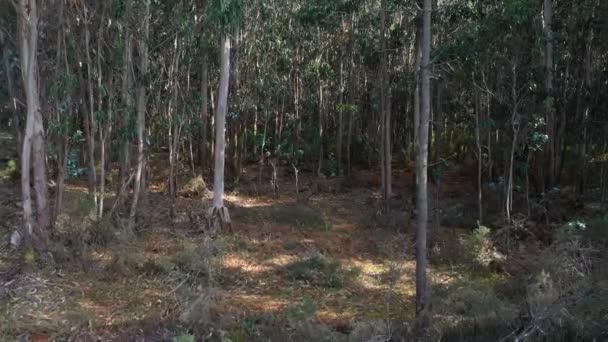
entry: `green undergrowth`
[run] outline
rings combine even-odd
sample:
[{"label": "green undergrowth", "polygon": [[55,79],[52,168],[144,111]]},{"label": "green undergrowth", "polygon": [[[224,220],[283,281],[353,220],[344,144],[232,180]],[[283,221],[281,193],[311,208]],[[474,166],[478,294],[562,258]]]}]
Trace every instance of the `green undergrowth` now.
[{"label": "green undergrowth", "polygon": [[319,253],[313,253],[313,254],[285,266],[282,272],[286,272],[287,276],[294,281],[300,281],[305,282],[311,285],[329,288],[342,288],[360,275],[361,271],[359,268],[345,268],[340,261],[323,255]]},{"label": "green undergrowth", "polygon": [[14,181],[16,181],[20,179],[20,175],[19,168],[17,164],[17,160],[11,159],[6,164],[2,170],[0,170],[0,178],[9,180]]}]

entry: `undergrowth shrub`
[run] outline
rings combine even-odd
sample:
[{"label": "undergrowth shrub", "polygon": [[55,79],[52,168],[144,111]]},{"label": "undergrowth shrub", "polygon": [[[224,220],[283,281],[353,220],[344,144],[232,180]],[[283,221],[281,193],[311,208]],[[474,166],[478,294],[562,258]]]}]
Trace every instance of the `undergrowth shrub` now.
[{"label": "undergrowth shrub", "polygon": [[7,163],[4,169],[5,170],[0,171],[0,178],[4,178],[13,181],[17,181],[19,180],[21,176],[18,165],[17,166],[17,161],[13,159],[12,159],[7,162]]},{"label": "undergrowth shrub", "polygon": [[330,288],[341,288],[358,276],[361,271],[359,268],[344,268],[340,261],[325,256],[319,253],[314,253],[309,256],[285,266],[284,272],[286,272],[287,276],[296,281],[304,281],[312,285]]},{"label": "undergrowth shrub", "polygon": [[466,260],[473,265],[477,264],[478,265],[487,266],[492,260],[492,255],[493,247],[490,235],[491,231],[487,226],[479,225],[474,231],[463,237],[462,241],[462,245]]},{"label": "undergrowth shrub", "polygon": [[197,175],[197,176],[189,178],[180,188],[178,191],[178,195],[185,197],[196,197],[206,195],[208,191],[206,183],[204,179],[201,175]]},{"label": "undergrowth shrub", "polygon": [[99,222],[94,223],[88,228],[87,241],[90,245],[98,246],[102,247],[106,247],[116,242],[117,238],[115,230],[115,227],[110,224],[109,220],[106,219]]},{"label": "undergrowth shrub", "polygon": [[581,237],[587,226],[582,221],[572,221],[555,230],[554,244],[544,250],[536,260],[529,260],[529,268],[532,272],[533,276],[526,286],[526,309],[527,321],[521,334],[527,334],[532,337],[552,336],[552,340],[587,340],[608,338],[608,292],[606,288],[608,272],[602,271],[607,260],[593,245],[585,242]]},{"label": "undergrowth shrub", "polygon": [[[495,288],[498,280],[494,278],[463,277],[445,285],[435,285],[433,291],[435,322],[435,329],[442,335],[456,335],[472,329],[478,331],[488,329],[492,330],[498,325],[504,326],[517,317],[518,306],[498,294]],[[493,337],[498,338],[499,334]]]},{"label": "undergrowth shrub", "polygon": [[[302,301],[293,303],[285,308],[284,314],[290,327],[293,329],[293,340],[300,341],[346,341],[346,337],[327,326],[322,324],[318,324],[314,322],[314,318],[318,309],[318,304],[312,299],[308,297],[304,297]],[[279,340],[286,340],[285,336]]]}]

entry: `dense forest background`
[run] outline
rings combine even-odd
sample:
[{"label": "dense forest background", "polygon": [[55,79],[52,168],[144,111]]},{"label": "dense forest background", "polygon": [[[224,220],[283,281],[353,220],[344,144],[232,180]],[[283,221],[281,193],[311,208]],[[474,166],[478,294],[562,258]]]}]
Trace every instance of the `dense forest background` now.
[{"label": "dense forest background", "polygon": [[603,0],[331,0],[106,0],[4,0],[0,2],[0,222],[6,243],[0,256],[0,339],[66,340],[303,340],[397,341],[402,340],[602,340],[608,338],[608,113],[608,2]]}]

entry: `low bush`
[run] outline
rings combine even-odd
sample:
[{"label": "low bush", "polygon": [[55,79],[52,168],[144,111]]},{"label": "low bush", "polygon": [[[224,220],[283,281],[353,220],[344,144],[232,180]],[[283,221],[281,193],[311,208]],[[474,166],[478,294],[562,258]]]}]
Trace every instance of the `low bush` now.
[{"label": "low bush", "polygon": [[0,178],[4,178],[13,181],[17,181],[19,180],[21,176],[18,165],[17,166],[17,161],[13,159],[12,159],[7,162],[7,163],[4,169],[5,170],[0,171]]},{"label": "low bush", "polygon": [[319,253],[314,253],[311,255],[286,266],[283,272],[286,272],[287,276],[296,281],[303,281],[312,285],[330,288],[340,288],[344,286],[355,278],[360,274],[360,269],[356,268],[344,268],[340,261],[329,258]]},{"label": "low bush", "polygon": [[178,191],[178,195],[185,197],[197,197],[201,196],[206,195],[209,190],[207,189],[207,185],[204,179],[200,174],[196,176],[189,179],[182,185]]}]

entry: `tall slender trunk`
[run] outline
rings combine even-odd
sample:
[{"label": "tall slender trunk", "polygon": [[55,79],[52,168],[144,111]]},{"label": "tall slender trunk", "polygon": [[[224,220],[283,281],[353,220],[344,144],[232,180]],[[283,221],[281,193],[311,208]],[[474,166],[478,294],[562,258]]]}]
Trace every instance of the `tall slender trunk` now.
[{"label": "tall slender trunk", "polygon": [[[23,83],[26,95],[27,111],[26,126],[22,152],[21,169],[21,187],[23,199],[24,235],[27,250],[32,247],[41,255],[46,254],[48,243],[48,234],[47,230],[50,223],[51,215],[48,200],[48,190],[44,152],[44,132],[42,115],[40,111],[38,80],[37,48],[38,30],[37,0],[19,0],[18,7],[20,58]],[[30,187],[30,169],[33,169],[36,210],[35,214],[32,205],[32,199]]]},{"label": "tall slender trunk", "polygon": [[[68,140],[65,134],[61,130],[55,134],[55,141],[57,145],[57,167],[58,169],[56,181],[55,196],[55,202],[51,217],[51,226],[55,223],[57,218],[61,211],[63,206],[63,201],[65,178],[65,170],[67,166]],[[67,54],[65,46],[64,9],[64,3],[62,2],[59,7],[59,24],[61,29],[59,30],[57,35],[56,58],[56,70],[55,79],[58,80],[60,71],[64,60],[66,61],[65,66],[65,72],[69,72],[67,61]],[[69,113],[68,117],[72,117],[71,110],[70,90],[68,88],[66,101]],[[62,111],[58,110],[56,119],[59,124],[62,120]]]},{"label": "tall slender trunk", "polygon": [[481,96],[478,89],[475,92],[475,137],[477,152],[477,184],[478,216],[478,220],[481,225],[483,221],[483,202],[482,179],[483,165],[482,152],[481,139],[480,118],[482,110],[482,103]]},{"label": "tall slender trunk", "polygon": [[204,53],[202,58],[201,65],[201,115],[200,113],[201,121],[201,133],[200,152],[201,150],[200,156],[202,168],[202,174],[205,174],[205,171],[208,170],[210,164],[207,160],[208,156],[208,97],[208,58],[206,53]]},{"label": "tall slender trunk", "polygon": [[224,177],[225,155],[225,122],[227,111],[227,104],[229,88],[230,60],[230,51],[231,43],[228,34],[223,35],[221,45],[221,53],[220,80],[218,94],[218,102],[215,121],[215,142],[214,171],[214,185],[213,208],[218,209],[223,208],[224,190]]},{"label": "tall slender trunk", "polygon": [[340,76],[339,92],[338,109],[338,130],[336,146],[336,150],[337,172],[338,177],[342,177],[343,175],[342,159],[343,139],[344,130],[343,123],[344,99],[344,61],[343,63],[344,56],[344,52],[340,61]]},{"label": "tall slender trunk", "polygon": [[422,49],[421,72],[421,92],[420,126],[418,132],[418,150],[416,164],[416,174],[418,186],[417,197],[416,257],[416,314],[420,321],[421,330],[425,333],[428,328],[429,319],[428,310],[427,273],[426,274],[427,262],[427,236],[428,214],[428,196],[427,181],[428,159],[428,142],[430,111],[430,74],[431,26],[431,0],[424,0],[421,47]]},{"label": "tall slender trunk", "polygon": [[144,137],[146,108],[147,104],[146,90],[149,66],[147,41],[149,37],[150,5],[151,0],[145,0],[144,6],[143,31],[140,35],[140,39],[138,43],[139,56],[140,60],[140,72],[137,91],[137,139],[138,144],[137,155],[137,168],[134,183],[134,190],[132,204],[129,217],[129,230],[133,229],[135,222],[141,193],[144,186],[143,181],[143,176],[145,165],[145,144]]},{"label": "tall slender trunk", "polygon": [[353,14],[351,19],[350,38],[350,65],[348,105],[349,105],[349,112],[346,145],[346,172],[349,178],[352,173],[352,165],[351,161],[352,155],[351,148],[352,150],[352,138],[355,115],[355,90],[356,85],[355,74],[356,76],[355,67],[355,50],[354,41],[355,15]]},{"label": "tall slender trunk", "polygon": [[[125,43],[123,55],[122,86],[122,98],[123,104],[126,108],[126,112],[123,116],[123,120],[122,125],[125,130],[129,127],[129,116],[133,107],[131,91],[133,81],[131,76],[132,72],[132,34],[129,23],[125,23]],[[127,183],[129,182],[130,162],[130,149],[131,141],[126,137],[120,137],[123,138],[120,155],[121,159],[119,181],[117,185],[117,206],[122,206],[121,202],[124,197],[123,191],[127,191]],[[125,20],[129,20],[131,16],[133,4],[133,0],[126,0],[125,8],[126,6]]]},{"label": "tall slender trunk", "polygon": [[95,209],[98,210],[97,174],[95,159],[95,137],[96,129],[94,107],[93,79],[92,68],[92,61],[90,51],[90,28],[89,30],[90,20],[88,10],[84,2],[83,3],[85,38],[85,54],[87,66],[87,75],[88,97],[89,110],[88,113],[89,116],[88,121],[89,126],[87,132],[88,136],[89,166],[91,188],[95,206]]},{"label": "tall slender trunk", "polygon": [[511,124],[513,133],[513,137],[509,157],[508,174],[505,194],[506,198],[505,205],[507,222],[511,223],[511,215],[513,207],[513,188],[514,158],[519,132],[519,123],[517,122],[518,108],[517,85],[517,64],[513,62],[512,71],[512,86],[511,88],[512,106]]},{"label": "tall slender trunk", "polygon": [[[421,76],[422,54],[422,18],[420,15],[417,20],[416,42],[414,64],[415,81],[414,98],[414,114],[413,123],[414,129],[413,136],[415,156],[416,160],[418,157],[418,151],[420,127],[421,105]],[[412,193],[414,198],[413,202],[417,202],[418,183],[417,172],[413,172],[413,189]]]},{"label": "tall slender trunk", "polygon": [[543,11],[542,15],[544,39],[545,43],[544,50],[545,78],[545,87],[546,95],[545,106],[547,126],[549,141],[548,148],[549,146],[549,186],[554,186],[557,179],[557,160],[560,150],[557,142],[555,112],[553,93],[553,34],[552,30],[553,4],[553,0],[543,0]]},{"label": "tall slender trunk", "polygon": [[[110,72],[109,79],[109,87],[107,88],[110,93],[107,96],[107,111],[103,120],[98,126],[100,151],[99,200],[96,216],[99,220],[103,217],[106,186],[106,138],[108,134],[111,123],[111,118],[112,86],[112,75]],[[100,25],[97,37],[97,64],[98,76],[97,80],[98,94],[98,112],[103,113],[103,98],[104,94],[101,90],[103,86],[102,67],[102,55],[101,53],[102,49],[103,29],[104,25]],[[101,22],[104,22],[106,11],[106,7],[104,6]]]},{"label": "tall slender trunk", "polygon": [[319,109],[318,123],[319,153],[317,174],[320,178],[321,177],[323,170],[324,148],[323,144],[324,132],[324,110],[323,81],[319,80],[319,98],[318,111]]},{"label": "tall slender trunk", "polygon": [[381,132],[381,162],[383,205],[383,211],[387,214],[390,210],[391,184],[391,160],[390,141],[391,137],[390,124],[390,113],[387,102],[389,89],[387,70],[388,63],[387,59],[386,40],[386,14],[385,1],[382,1],[381,10],[380,39],[380,110]]},{"label": "tall slender trunk", "polygon": [[62,135],[58,137],[58,169],[55,193],[55,205],[53,210],[52,219],[53,225],[63,208],[63,202],[65,183],[65,179],[69,149],[68,141],[66,137]]}]

